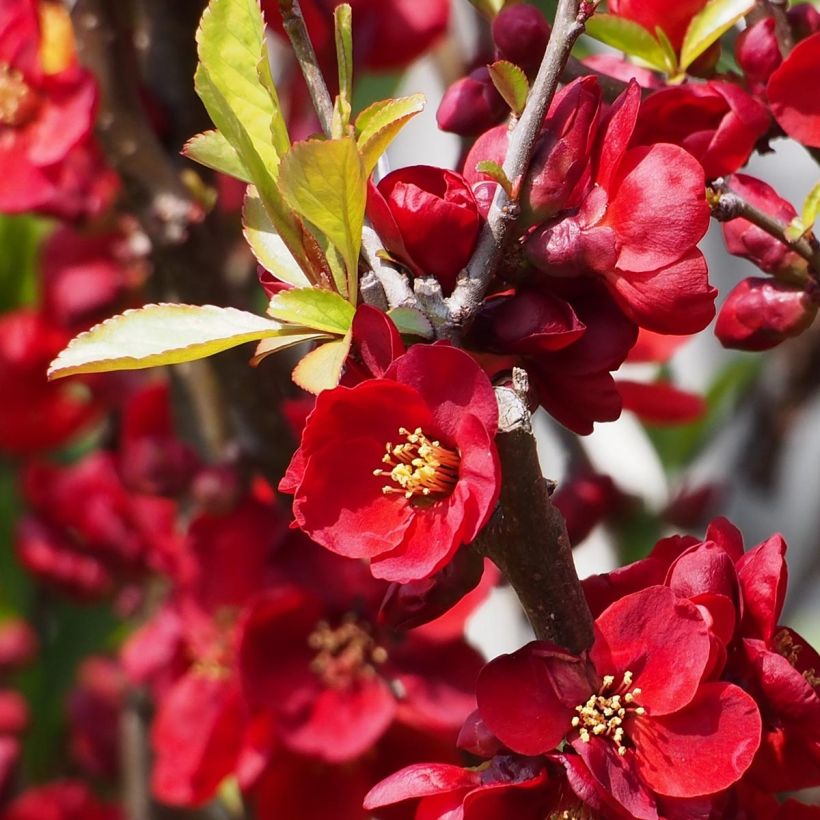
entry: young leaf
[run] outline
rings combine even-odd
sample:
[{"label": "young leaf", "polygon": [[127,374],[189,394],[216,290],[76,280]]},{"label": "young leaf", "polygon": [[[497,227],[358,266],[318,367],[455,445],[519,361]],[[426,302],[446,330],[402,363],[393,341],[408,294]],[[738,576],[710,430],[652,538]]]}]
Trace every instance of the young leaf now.
[{"label": "young leaf", "polygon": [[337,58],[339,82],[339,91],[334,108],[334,120],[337,120],[335,136],[342,137],[350,121],[353,89],[353,58],[352,35],[352,11],[349,4],[343,3],[336,7],[334,14],[335,41]]},{"label": "young leaf", "polygon": [[512,197],[512,184],[501,166],[496,162],[489,160],[484,160],[476,164],[475,170],[486,175],[502,186],[506,193]]},{"label": "young leaf", "polygon": [[349,331],[356,310],[351,304],[334,292],[312,288],[281,291],[271,299],[267,313],[276,320],[342,336]]},{"label": "young leaf", "polygon": [[312,332],[301,332],[295,330],[291,332],[283,332],[280,336],[265,338],[260,341],[250,362],[251,366],[256,366],[269,355],[306,342],[325,340],[333,338],[327,334]]},{"label": "young leaf", "polygon": [[680,67],[684,70],[689,66],[728,30],[732,27],[755,6],[755,0],[711,0],[698,14],[693,17],[688,27],[681,50]]},{"label": "young leaf", "polygon": [[429,320],[418,309],[403,307],[399,307],[388,311],[388,315],[402,335],[415,336],[427,339],[432,339],[434,335],[433,327]]},{"label": "young leaf", "polygon": [[310,393],[317,394],[326,389],[332,389],[338,385],[341,375],[342,368],[349,352],[351,343],[351,335],[347,334],[343,339],[332,341],[322,345],[309,353],[298,363],[292,374],[292,378],[295,384]]},{"label": "young leaf", "polygon": [[425,103],[424,94],[415,94],[407,97],[377,101],[362,111],[356,119],[355,126],[358,146],[364,160],[366,173],[368,177],[375,167],[379,159],[394,138],[408,121],[423,110]]},{"label": "young leaf", "polygon": [[663,48],[649,31],[639,24],[623,17],[603,13],[593,15],[586,23],[586,33],[598,40],[641,60],[660,71],[668,71],[667,60]]},{"label": "young leaf", "polygon": [[272,73],[267,41],[263,40],[261,56],[257,64],[257,76],[262,86],[268,93],[274,112],[270,125],[270,132],[274,147],[279,157],[283,156],[290,148],[291,143],[284,115],[281,110],[281,106]]},{"label": "young leaf", "polygon": [[179,363],[203,358],[244,343],[279,334],[283,329],[281,323],[234,308],[172,304],[151,304],[110,318],[75,337],[50,365],[48,372],[49,380],[79,373],[103,372],[137,369]]},{"label": "young leaf", "polygon": [[803,204],[802,213],[802,221],[805,226],[807,231],[812,229],[820,211],[820,182],[817,182],[813,187],[807,196]]},{"label": "young leaf", "polygon": [[299,288],[308,287],[312,284],[298,264],[277,232],[254,186],[249,186],[246,193],[243,211],[243,234],[258,262],[280,280]]},{"label": "young leaf", "polygon": [[674,75],[678,73],[678,63],[677,54],[671,42],[665,32],[660,26],[655,26],[655,35],[664,55],[666,63],[666,74]]},{"label": "young leaf", "polygon": [[361,156],[353,139],[347,137],[337,140],[297,142],[280,163],[279,187],[287,203],[308,222],[320,230],[341,253],[348,275],[348,293],[351,303],[355,303],[357,295],[357,269],[365,211],[367,178]]},{"label": "young leaf", "polygon": [[516,116],[520,116],[524,109],[529,91],[529,84],[526,76],[521,68],[510,62],[503,60],[498,60],[487,67],[493,83],[512,111]]},{"label": "young leaf", "polygon": [[250,182],[250,175],[234,149],[224,136],[218,130],[210,130],[193,136],[183,147],[182,154],[188,158],[218,172],[226,174],[246,182]]}]

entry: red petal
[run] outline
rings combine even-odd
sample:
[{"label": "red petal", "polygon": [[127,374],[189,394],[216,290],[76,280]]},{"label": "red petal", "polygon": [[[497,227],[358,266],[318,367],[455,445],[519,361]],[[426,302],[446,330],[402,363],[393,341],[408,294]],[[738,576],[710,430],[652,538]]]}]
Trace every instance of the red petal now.
[{"label": "red petal", "polygon": [[696,607],[684,599],[677,599],[673,591],[667,587],[655,586],[622,598],[606,609],[596,621],[596,638],[590,654],[596,669],[600,675],[614,674],[617,684],[625,671],[632,671],[635,685],[641,688],[640,703],[653,716],[666,714],[679,710],[695,696],[709,659],[710,643],[707,627]]},{"label": "red petal", "polygon": [[742,630],[745,637],[760,638],[766,642],[770,641],[774,633],[782,611],[786,592],[788,575],[785,559],[786,545],[781,535],[776,534],[747,553],[737,562],[737,571],[743,598],[744,611],[743,615]]},{"label": "red petal", "polygon": [[691,797],[718,792],[737,782],[750,765],[760,744],[761,718],[754,700],[734,684],[717,682],[703,685],[690,705],[675,713],[660,717],[636,717],[630,731],[635,747],[635,759],[642,778],[658,793],[675,797]]},{"label": "red petal", "polygon": [[409,766],[387,777],[370,790],[364,801],[364,809],[371,810],[392,804],[405,800],[474,788],[480,784],[480,776],[473,770],[447,764],[419,763]]},{"label": "red petal", "polygon": [[820,86],[820,31],[799,43],[770,78],[767,87],[768,100],[772,111],[779,124],[788,135],[807,146],[820,147],[820,99],[817,94],[807,91]]},{"label": "red petal", "polygon": [[706,410],[705,400],[697,394],[679,389],[666,382],[644,383],[618,379],[616,382],[623,401],[623,409],[632,411],[644,422],[657,425],[687,423],[699,419]]},{"label": "red petal", "polygon": [[618,170],[634,131],[641,102],[640,85],[634,80],[630,80],[626,89],[615,101],[610,108],[606,125],[601,129],[600,144],[600,154],[595,181],[606,190],[610,190],[612,180]]}]

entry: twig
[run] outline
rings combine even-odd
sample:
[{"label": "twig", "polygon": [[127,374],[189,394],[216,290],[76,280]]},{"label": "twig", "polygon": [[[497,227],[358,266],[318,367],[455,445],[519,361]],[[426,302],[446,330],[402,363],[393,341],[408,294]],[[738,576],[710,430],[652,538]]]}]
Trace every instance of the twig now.
[{"label": "twig", "polygon": [[149,790],[150,772],[150,761],[146,712],[147,705],[143,693],[135,689],[130,689],[126,692],[125,700],[120,718],[120,753],[122,764],[122,785],[124,809],[128,820],[154,820]]},{"label": "twig", "polygon": [[315,51],[310,40],[303,17],[299,0],[278,0],[284,29],[290,41],[307,85],[309,93],[324,133],[330,135],[333,112],[333,103],[316,57]]},{"label": "twig", "polygon": [[712,216],[719,221],[724,222],[739,218],[743,218],[760,228],[785,245],[808,262],[815,277],[820,276],[820,247],[805,237],[790,241],[786,233],[788,225],[756,207],[731,190],[725,179],[719,178],[710,183],[708,191]]},{"label": "twig", "polygon": [[522,394],[526,387],[525,383],[511,388],[496,388],[501,414],[500,428],[496,440],[502,466],[503,482],[498,510],[474,545],[497,565],[518,596],[537,638],[551,641],[573,652],[580,652],[589,648],[593,639],[593,620],[575,569],[564,519],[550,501],[550,484],[542,476],[528,410]]},{"label": "twig", "polygon": [[[579,0],[559,0],[552,32],[547,48],[522,116],[510,134],[509,147],[503,166],[506,176],[515,185],[527,172],[538,134],[574,44],[584,29],[584,24],[594,8],[593,4]],[[459,280],[453,293],[446,301],[452,324],[460,331],[468,326],[477,312],[486,293],[504,249],[511,228],[518,214],[516,203],[499,187],[472,258]]]}]

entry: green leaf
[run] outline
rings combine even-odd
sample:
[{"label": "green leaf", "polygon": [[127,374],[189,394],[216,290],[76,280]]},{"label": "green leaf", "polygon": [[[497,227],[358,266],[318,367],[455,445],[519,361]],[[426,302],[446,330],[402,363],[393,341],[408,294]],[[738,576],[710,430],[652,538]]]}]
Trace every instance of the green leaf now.
[{"label": "green leaf", "polygon": [[666,63],[666,73],[673,75],[678,73],[678,63],[677,54],[671,42],[662,27],[656,26],[655,31],[656,38],[663,52]]},{"label": "green leaf", "polygon": [[268,93],[274,112],[270,125],[270,133],[276,152],[280,158],[289,150],[291,142],[286,123],[273,77],[271,69],[270,57],[267,42],[263,40],[261,56],[257,64],[257,76],[262,86]]},{"label": "green leaf", "polygon": [[249,186],[246,193],[243,211],[243,234],[258,262],[280,280],[296,287],[309,287],[311,283],[277,232],[254,186]]},{"label": "green leaf", "polygon": [[81,373],[129,370],[179,363],[203,358],[244,343],[279,334],[283,326],[272,320],[233,308],[171,304],[153,304],[112,317],[75,337],[50,365],[47,376],[51,379]]},{"label": "green leaf", "polygon": [[637,23],[622,17],[603,13],[593,15],[586,23],[585,30],[588,35],[646,63],[660,71],[668,71],[667,59],[662,46],[649,31]]},{"label": "green leaf", "polygon": [[367,175],[369,176],[381,156],[392,141],[408,121],[423,110],[426,101],[423,94],[414,94],[407,97],[383,100],[374,103],[360,113],[354,123],[358,146],[363,158]]},{"label": "green leaf", "polygon": [[804,201],[802,209],[802,221],[807,231],[812,229],[820,211],[820,181],[818,181],[811,190]]},{"label": "green leaf", "polygon": [[182,154],[188,158],[215,171],[226,174],[246,182],[251,182],[250,175],[234,149],[222,133],[216,130],[210,130],[193,136],[183,147]]},{"label": "green leaf", "polygon": [[415,336],[427,339],[433,338],[434,334],[433,326],[424,314],[417,309],[405,307],[399,307],[388,311],[388,315],[402,335]]},{"label": "green leaf", "polygon": [[354,306],[334,292],[312,288],[304,288],[279,292],[271,299],[267,313],[277,320],[342,336],[349,331],[355,312]]},{"label": "green leaf", "polygon": [[309,353],[298,363],[292,374],[292,378],[295,384],[310,393],[317,394],[326,389],[333,389],[338,385],[344,363],[350,349],[351,335],[347,334],[343,339],[332,341],[322,345]]},{"label": "green leaf", "polygon": [[251,365],[256,366],[264,359],[274,353],[303,343],[333,338],[327,334],[295,328],[291,331],[283,331],[281,335],[262,339],[257,346],[254,354],[250,361]]},{"label": "green leaf", "polygon": [[348,274],[348,297],[353,304],[357,297],[357,268],[365,213],[367,177],[362,159],[353,138],[347,137],[337,140],[297,142],[282,160],[280,168],[279,185],[286,202],[307,221],[323,233],[341,253]]},{"label": "green leaf", "polygon": [[341,137],[344,133],[350,121],[353,89],[353,56],[352,33],[352,12],[350,4],[344,3],[336,7],[334,11],[334,24],[339,83],[339,90],[334,107],[334,136]]},{"label": "green leaf", "polygon": [[512,185],[502,167],[496,162],[489,160],[484,160],[476,164],[475,170],[488,176],[502,186],[506,193],[512,197]]},{"label": "green leaf", "polygon": [[523,70],[511,62],[503,60],[499,60],[487,66],[494,85],[516,116],[520,116],[524,109],[529,91],[529,83]]},{"label": "green leaf", "polygon": [[689,66],[728,30],[732,27],[755,6],[755,0],[711,0],[698,14],[693,17],[688,27],[681,50],[680,66],[684,70]]}]

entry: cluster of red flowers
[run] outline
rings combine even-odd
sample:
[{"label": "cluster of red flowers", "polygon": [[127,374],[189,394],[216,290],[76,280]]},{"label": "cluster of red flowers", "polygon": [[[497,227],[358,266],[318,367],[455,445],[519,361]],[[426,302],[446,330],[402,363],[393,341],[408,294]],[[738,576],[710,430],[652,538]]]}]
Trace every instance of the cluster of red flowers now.
[{"label": "cluster of red flowers", "polygon": [[[820,147],[820,120],[810,97],[794,91],[820,71],[820,13],[802,4],[785,16],[797,45],[784,58],[771,16],[761,19],[736,38],[737,73],[718,73],[719,41],[704,53],[680,84],[611,56],[589,58],[591,72],[560,87],[537,131],[530,173],[511,181],[500,174],[511,138],[508,106],[487,66],[478,65],[448,89],[437,112],[440,127],[467,138],[461,173],[431,166],[404,167],[368,183],[367,216],[390,260],[410,281],[433,277],[445,300],[458,291],[501,187],[516,199],[508,249],[459,346],[400,334],[395,318],[372,304],[356,304],[339,386],[293,400],[289,416],[299,444],[275,489],[233,450],[207,463],[174,429],[169,386],[159,378],[117,374],[47,383],[45,368],[71,337],[114,312],[140,303],[147,270],[138,228],[116,208],[119,186],[93,136],[97,101],[96,79],[76,60],[69,16],[55,0],[0,0],[0,213],[34,212],[63,220],[40,245],[37,297],[0,317],[0,450],[14,457],[24,510],[14,525],[16,559],[44,588],[78,603],[104,602],[127,628],[80,662],[66,706],[66,754],[75,777],[13,794],[29,717],[13,675],[37,658],[37,636],[22,619],[0,622],[0,819],[121,820],[122,810],[98,798],[85,781],[109,791],[119,779],[122,714],[148,723],[153,799],[182,809],[245,802],[260,820],[358,820],[372,817],[444,820],[591,818],[786,820],[820,814],[784,793],[820,786],[820,658],[801,636],[780,623],[786,588],[785,545],[780,535],[746,551],[739,532],[723,518],[712,523],[704,540],[678,535],[660,541],[645,559],[582,583],[595,622],[592,648],[580,653],[540,640],[487,663],[465,637],[465,625],[500,578],[474,544],[498,510],[502,486],[497,389],[520,367],[528,373],[530,409],[543,408],[572,433],[584,435],[628,409],[653,422],[686,422],[703,412],[704,401],[667,383],[642,384],[613,376],[625,361],[664,363],[678,345],[714,320],[716,294],[699,247],[713,213],[722,219],[726,247],[770,276],[741,281],[722,305],[714,332],[726,346],[761,351],[807,329],[820,305],[820,275],[805,254],[727,207],[721,196],[735,196],[786,226],[798,213],[768,185],[740,172],[754,150],[783,133],[809,147]],[[447,2],[352,0],[357,59],[366,70],[400,69],[429,49],[447,28]],[[536,7],[515,2],[493,17],[491,57],[514,64],[533,82],[552,32]],[[589,470],[554,493],[573,546],[624,502],[613,480]],[[608,12],[664,34],[676,55],[704,0],[670,3],[609,0]],[[302,0],[305,20],[326,75],[334,64],[333,0]],[[306,86],[284,70],[291,135],[316,131]],[[260,1],[269,27],[281,35],[280,3]],[[262,271],[268,296],[292,287]],[[619,80],[616,95],[598,72]],[[817,251],[809,225],[801,238]]]}]

